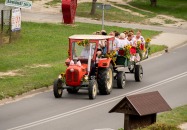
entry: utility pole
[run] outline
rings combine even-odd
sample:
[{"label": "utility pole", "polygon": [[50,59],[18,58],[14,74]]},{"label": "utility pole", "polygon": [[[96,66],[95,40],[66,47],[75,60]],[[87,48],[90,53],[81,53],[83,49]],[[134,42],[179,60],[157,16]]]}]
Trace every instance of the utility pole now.
[{"label": "utility pole", "polygon": [[96,5],[98,6],[95,6],[99,9],[102,9],[102,30],[104,30],[104,21],[105,13],[105,9],[108,10],[111,8],[111,5],[107,4],[102,4],[104,3],[100,4],[100,3]]}]

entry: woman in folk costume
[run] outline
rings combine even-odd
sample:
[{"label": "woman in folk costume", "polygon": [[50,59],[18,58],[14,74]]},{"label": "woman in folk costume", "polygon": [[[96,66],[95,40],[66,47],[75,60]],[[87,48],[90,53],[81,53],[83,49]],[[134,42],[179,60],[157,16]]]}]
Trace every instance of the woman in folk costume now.
[{"label": "woman in folk costume", "polygon": [[133,38],[137,41],[136,42],[140,44],[140,49],[143,50],[144,50],[145,46],[145,40],[143,36],[141,34],[141,30],[138,30],[135,37]]},{"label": "woman in folk costume", "polygon": [[137,44],[136,39],[135,41],[134,36],[132,32],[131,31],[128,35],[127,40],[127,44],[131,45],[130,54],[131,54],[130,61],[137,61],[135,62],[140,61],[140,57],[136,50]]},{"label": "woman in folk costume", "polygon": [[127,45],[127,40],[125,38],[125,34],[123,33],[121,33],[118,40],[117,49],[119,50],[121,48],[125,48],[123,47]]},{"label": "woman in folk costume", "polygon": [[133,33],[131,31],[130,33],[129,31],[128,36],[126,40],[127,40],[127,44],[132,46],[130,50],[131,55],[135,55],[136,53],[136,48],[137,46],[136,42],[133,37]]},{"label": "woman in folk costume", "polygon": [[127,41],[125,37],[125,34],[123,33],[121,33],[118,40],[117,49],[115,50],[118,50],[118,55],[124,55],[124,53],[123,49],[126,45],[127,47]]}]

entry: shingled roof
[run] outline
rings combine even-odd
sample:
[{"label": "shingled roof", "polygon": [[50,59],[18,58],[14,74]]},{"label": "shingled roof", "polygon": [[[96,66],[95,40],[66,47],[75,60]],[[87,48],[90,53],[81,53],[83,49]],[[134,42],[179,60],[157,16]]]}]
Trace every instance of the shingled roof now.
[{"label": "shingled roof", "polygon": [[163,98],[158,91],[154,91],[156,92],[152,92],[140,94],[135,95],[127,96],[124,98],[115,106],[108,112],[110,113],[115,112],[129,114],[142,116],[147,115],[153,114],[157,113],[171,110],[170,106],[167,103]]}]

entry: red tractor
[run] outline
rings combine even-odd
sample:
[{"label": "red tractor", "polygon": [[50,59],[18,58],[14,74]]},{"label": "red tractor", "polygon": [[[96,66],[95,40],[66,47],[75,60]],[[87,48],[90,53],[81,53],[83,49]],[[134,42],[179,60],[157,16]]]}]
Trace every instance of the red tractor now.
[{"label": "red tractor", "polygon": [[[143,70],[141,66],[134,62],[130,64],[127,59],[121,56],[111,55],[113,47],[114,36],[90,35],[74,35],[69,37],[69,48],[68,52],[69,56],[65,63],[67,67],[66,72],[59,75],[58,79],[54,81],[53,91],[56,98],[60,98],[62,95],[64,89],[67,89],[67,93],[77,93],[80,89],[84,89],[88,90],[89,99],[95,99],[98,92],[103,95],[107,95],[111,93],[113,86],[114,78],[117,79],[117,86],[120,88],[124,88],[126,79],[124,71],[118,71],[118,67],[123,66],[131,66],[131,72],[135,74],[135,81],[141,81],[143,74]],[[102,43],[106,44],[105,45],[100,52],[101,44]],[[132,65],[134,68],[133,70]]]}]

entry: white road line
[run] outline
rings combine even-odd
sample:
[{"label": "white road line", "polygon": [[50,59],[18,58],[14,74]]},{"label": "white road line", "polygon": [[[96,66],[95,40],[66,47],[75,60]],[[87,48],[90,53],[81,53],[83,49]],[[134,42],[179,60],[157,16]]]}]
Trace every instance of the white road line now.
[{"label": "white road line", "polygon": [[187,72],[186,72],[179,74],[175,76],[169,78],[153,84],[151,85],[149,85],[145,87],[132,91],[125,94],[120,95],[106,100],[86,106],[80,108],[67,112],[63,113],[47,118],[30,123],[23,125],[8,129],[9,130],[21,130],[32,127],[39,125],[55,120],[65,117],[70,116],[74,114],[82,112],[90,109],[104,105],[118,100],[122,98],[127,95],[137,94],[138,93],[154,88],[159,86],[176,80],[184,77],[187,76]]}]

